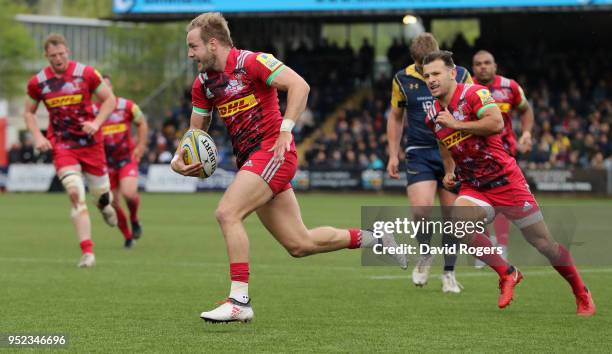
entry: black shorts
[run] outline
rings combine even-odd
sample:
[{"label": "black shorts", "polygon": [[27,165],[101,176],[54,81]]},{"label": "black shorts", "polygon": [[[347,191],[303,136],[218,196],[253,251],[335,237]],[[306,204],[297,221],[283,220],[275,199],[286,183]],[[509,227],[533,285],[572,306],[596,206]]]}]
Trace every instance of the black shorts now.
[{"label": "black shorts", "polygon": [[[433,181],[437,181],[438,187],[443,188],[443,184],[442,182],[445,174],[442,160],[440,154],[439,150],[436,146],[435,148],[424,148],[410,149],[406,155],[406,164],[407,186],[419,182],[432,180]],[[457,193],[459,189],[459,185],[450,192]]]}]

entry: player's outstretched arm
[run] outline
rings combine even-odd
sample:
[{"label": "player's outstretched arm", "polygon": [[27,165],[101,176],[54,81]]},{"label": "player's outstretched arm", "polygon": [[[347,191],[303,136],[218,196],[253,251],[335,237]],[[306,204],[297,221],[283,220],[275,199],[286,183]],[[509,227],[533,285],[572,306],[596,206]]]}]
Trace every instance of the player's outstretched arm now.
[{"label": "player's outstretched arm", "polygon": [[44,137],[39,128],[37,119],[35,115],[36,111],[38,107],[38,101],[34,101],[28,97],[25,103],[24,117],[26,125],[29,130],[34,138],[35,146],[39,151],[44,152],[52,149],[52,145],[46,137]]}]

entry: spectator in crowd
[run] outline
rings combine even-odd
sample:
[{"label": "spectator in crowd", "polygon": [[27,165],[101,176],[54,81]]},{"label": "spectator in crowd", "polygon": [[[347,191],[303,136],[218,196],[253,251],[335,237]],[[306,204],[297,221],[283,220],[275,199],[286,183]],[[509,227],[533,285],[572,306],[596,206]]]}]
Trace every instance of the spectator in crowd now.
[{"label": "spectator in crowd", "polygon": [[[479,39],[474,47],[470,47],[466,39],[459,35],[451,46],[459,65],[468,65],[476,47],[493,49],[500,64],[499,73],[516,77],[530,99],[536,119],[533,135],[534,147],[532,151],[518,156],[519,164],[525,168],[585,168],[612,165],[612,65],[608,50],[601,46],[578,48],[562,52],[552,50],[543,40],[526,43],[519,49]],[[290,41],[283,51],[285,62],[303,76],[311,86],[307,109],[296,125],[295,138],[298,144],[310,135],[313,142],[301,162],[303,167],[326,167],[359,168],[374,167],[387,160],[385,127],[388,110],[390,74],[396,71],[408,60],[408,43],[402,38],[394,38],[387,52],[390,68],[388,74],[373,79],[374,49],[366,39],[355,53],[348,42],[338,45],[323,39],[317,43],[302,41]],[[186,89],[176,106],[168,108],[157,121],[152,120],[148,158],[142,159],[141,164],[163,163],[174,153],[178,142],[188,125],[191,108],[190,90]],[[363,88],[362,82],[364,78],[372,81],[372,88],[361,102],[354,102],[338,113],[338,118],[332,133],[324,134],[320,128],[324,120],[357,89]],[[219,164],[222,168],[234,168],[231,149],[223,124],[215,116],[209,132],[217,144],[220,157]],[[9,163],[49,162],[49,154],[40,154],[33,149],[26,136],[9,149]],[[262,38],[254,37],[259,47],[275,54],[279,52]],[[280,97],[280,103],[284,104],[284,97]]]},{"label": "spectator in crowd", "polygon": [[[518,155],[519,163],[526,168],[601,168],[612,164],[612,135],[609,128],[612,123],[612,66],[604,48],[584,48],[567,52],[555,52],[543,42],[530,43],[518,50],[505,46],[500,48],[499,44],[477,40],[477,48],[495,48],[496,55],[504,66],[499,71],[516,76],[530,98],[536,118],[533,137],[535,147],[530,153]],[[311,149],[322,150],[326,156],[331,156],[330,152],[339,147],[349,150],[353,149],[357,155],[355,166],[363,166],[366,158],[370,162],[373,152],[383,161],[387,159],[387,152],[378,150],[386,138],[384,128],[388,107],[388,78],[382,77],[374,81],[372,90],[365,98],[359,108],[339,113],[335,131],[339,139],[327,139],[327,145],[314,144]],[[465,52],[465,55],[455,55],[459,60],[458,64],[465,65],[475,50],[460,35],[450,47],[456,54]],[[393,71],[397,69],[394,65],[408,49],[403,50],[399,39],[394,39],[386,54]],[[305,166],[317,155],[307,151]],[[319,141],[326,141],[326,136],[318,136]],[[538,63],[533,61],[532,57],[539,57]],[[346,138],[342,135],[348,132],[350,136]],[[585,50],[590,55],[584,56]],[[575,69],[579,62],[579,69]]]}]

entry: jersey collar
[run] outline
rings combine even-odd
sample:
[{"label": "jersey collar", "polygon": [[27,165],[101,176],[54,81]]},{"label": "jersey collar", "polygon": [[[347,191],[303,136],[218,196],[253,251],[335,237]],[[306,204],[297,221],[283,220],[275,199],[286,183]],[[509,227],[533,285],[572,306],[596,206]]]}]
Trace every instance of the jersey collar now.
[{"label": "jersey collar", "polygon": [[465,84],[459,83],[457,83],[455,90],[453,93],[451,100],[449,102],[447,107],[457,107],[455,106],[459,103],[459,99],[464,89]]},{"label": "jersey collar", "polygon": [[501,77],[499,75],[495,75],[495,76],[491,82],[490,81],[489,85],[484,85],[483,83],[479,82],[477,78],[474,75],[473,79],[474,83],[483,86],[485,86],[490,89],[492,87],[499,86],[499,82],[501,81]]},{"label": "jersey collar", "polygon": [[406,74],[422,81],[425,81],[421,74],[416,71],[416,67],[415,64],[411,64],[413,65],[409,65],[406,69]]},{"label": "jersey collar", "polygon": [[226,66],[224,70],[224,72],[229,73],[233,72],[236,66],[237,60],[237,58],[240,52],[240,50],[234,47],[232,47],[228,56],[228,58],[226,62]]},{"label": "jersey collar", "polygon": [[67,69],[60,76],[56,76],[56,74],[53,70],[51,65],[47,66],[46,71],[47,78],[60,77],[71,76],[76,66],[76,61],[70,60]]}]

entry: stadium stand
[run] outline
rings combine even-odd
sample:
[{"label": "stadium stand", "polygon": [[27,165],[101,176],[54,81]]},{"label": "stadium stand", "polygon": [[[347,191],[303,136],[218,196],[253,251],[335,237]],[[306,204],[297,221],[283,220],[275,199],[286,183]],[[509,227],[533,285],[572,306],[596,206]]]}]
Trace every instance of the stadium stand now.
[{"label": "stadium stand", "polygon": [[[500,74],[514,78],[523,86],[535,112],[534,144],[532,152],[518,156],[522,167],[539,169],[581,167],[605,168],[612,163],[612,102],[610,98],[612,83],[612,69],[604,49],[592,51],[586,48],[575,48],[570,51],[553,51],[543,42],[527,43],[518,51],[477,41],[471,48],[462,37],[458,36],[451,47],[460,65],[471,67],[471,56],[477,49],[486,48],[493,52],[498,63]],[[341,47],[323,40],[310,49],[304,42],[286,52],[285,62],[305,77],[311,86],[308,107],[294,130],[297,144],[309,137],[301,164],[303,168],[385,169],[387,159],[386,142],[386,116],[389,108],[390,80],[393,70],[410,63],[407,54],[408,43],[395,39],[387,52],[391,69],[388,73],[374,80],[372,76],[373,53],[367,41],[355,53],[347,43]],[[166,163],[171,159],[181,135],[187,127],[191,110],[190,101],[190,90],[186,89],[179,103],[151,121],[149,151],[142,164]],[[9,163],[50,162],[49,156],[35,154],[29,134],[22,134],[20,141],[9,149]],[[221,168],[234,169],[231,147],[220,121],[216,118],[210,131],[219,147]],[[358,104],[350,104],[332,114],[337,107],[362,88],[368,89]],[[334,128],[326,132],[321,128],[327,117],[335,118]],[[515,116],[514,127],[520,127]],[[276,52],[270,45],[267,50]],[[572,64],[581,62],[578,68]]]},{"label": "stadium stand", "polygon": [[[515,51],[502,48],[498,49],[478,43],[473,47],[469,47],[462,38],[458,37],[452,47],[460,64],[469,68],[472,55],[479,48],[489,48],[495,54],[501,73],[515,78],[523,86],[535,112],[534,147],[531,152],[519,156],[520,165],[529,168],[557,168],[584,167],[605,168],[605,164],[612,164],[612,148],[610,126],[612,119],[612,102],[609,97],[612,83],[612,70],[603,50],[558,52],[549,50],[544,42],[525,44],[519,57]],[[387,161],[386,142],[386,120],[390,91],[390,77],[382,77],[375,82],[371,92],[357,109],[348,109],[341,113],[332,134],[324,134],[319,128],[314,131],[315,142],[306,153],[302,167],[359,168],[385,169],[383,161]],[[397,68],[398,57],[402,59],[401,50],[406,50],[406,45],[395,40],[388,52],[390,62]],[[514,117],[514,127],[520,127],[518,118]],[[576,68],[573,63],[581,62],[581,67]],[[539,58],[536,65],[532,58]]]}]

